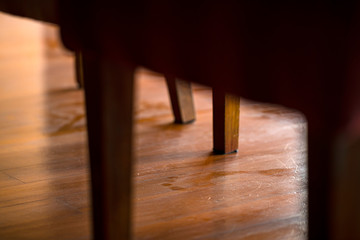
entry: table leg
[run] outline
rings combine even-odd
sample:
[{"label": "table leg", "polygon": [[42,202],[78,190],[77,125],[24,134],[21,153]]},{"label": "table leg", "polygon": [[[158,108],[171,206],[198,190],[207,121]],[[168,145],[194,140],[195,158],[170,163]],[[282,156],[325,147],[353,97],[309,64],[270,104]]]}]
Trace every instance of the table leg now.
[{"label": "table leg", "polygon": [[84,85],[83,68],[83,64],[82,55],[81,51],[76,51],[75,54],[75,68],[76,80],[79,89],[82,89]]},{"label": "table leg", "polygon": [[193,96],[190,82],[174,78],[176,77],[165,76],[166,80],[171,101],[173,112],[175,119],[175,123],[180,123],[184,124],[189,123],[195,121],[195,110],[193,100]]},{"label": "table leg", "polygon": [[83,53],[83,66],[86,107],[87,118],[88,138],[91,172],[92,205],[93,209],[93,223],[94,239],[98,240],[119,239],[131,239],[131,195],[132,183],[131,179],[132,175],[132,136],[133,114],[133,82],[134,68],[121,65],[101,54],[85,51]]},{"label": "table leg", "polygon": [[238,150],[239,126],[240,99],[238,96],[227,94],[213,90],[213,133],[214,151],[215,153],[224,154],[234,152]]}]

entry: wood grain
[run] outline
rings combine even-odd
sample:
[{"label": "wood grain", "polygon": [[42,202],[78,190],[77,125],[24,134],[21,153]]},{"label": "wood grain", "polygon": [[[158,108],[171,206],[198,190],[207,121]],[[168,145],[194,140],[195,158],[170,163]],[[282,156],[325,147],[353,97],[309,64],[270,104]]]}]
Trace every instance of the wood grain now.
[{"label": "wood grain", "polygon": [[[306,233],[306,125],[301,115],[294,111],[278,106],[241,100],[239,151],[235,154],[215,156],[212,152],[212,97],[211,89],[194,84],[194,102],[197,107],[197,122],[189,125],[174,124],[165,81],[161,75],[140,69],[135,76],[135,90],[136,94],[134,123],[135,135],[133,180],[134,184],[132,222],[134,239],[306,239]],[[0,14],[0,19],[13,34],[0,35],[1,50],[0,73],[0,239],[92,239],[91,212],[85,114],[83,92],[77,89],[74,71],[74,58],[67,53],[46,44],[46,32],[54,28]]]}]

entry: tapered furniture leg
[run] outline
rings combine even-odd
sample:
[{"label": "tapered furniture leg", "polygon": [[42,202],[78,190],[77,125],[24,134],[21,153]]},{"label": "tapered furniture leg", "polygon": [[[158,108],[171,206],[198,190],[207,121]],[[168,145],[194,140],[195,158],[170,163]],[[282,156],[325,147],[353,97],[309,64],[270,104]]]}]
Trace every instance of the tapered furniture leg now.
[{"label": "tapered furniture leg", "polygon": [[84,83],[85,90],[89,152],[90,156],[93,218],[93,223],[94,239],[101,240],[130,239],[131,233],[131,202],[132,148],[133,80],[134,68],[130,67],[124,67],[104,55],[83,51],[83,57]]},{"label": "tapered furniture leg", "polygon": [[195,119],[195,112],[192,93],[191,87],[191,83],[189,82],[174,78],[175,77],[165,76],[168,88],[172,106],[174,116],[175,120],[175,123],[192,123]]},{"label": "tapered furniture leg", "polygon": [[229,153],[236,152],[238,148],[239,126],[239,117],[240,97],[213,90],[213,134],[214,152],[218,154],[224,154]]},{"label": "tapered furniture leg", "polygon": [[83,88],[84,84],[83,68],[83,64],[82,55],[81,51],[76,51],[75,54],[75,68],[76,80],[79,89]]}]

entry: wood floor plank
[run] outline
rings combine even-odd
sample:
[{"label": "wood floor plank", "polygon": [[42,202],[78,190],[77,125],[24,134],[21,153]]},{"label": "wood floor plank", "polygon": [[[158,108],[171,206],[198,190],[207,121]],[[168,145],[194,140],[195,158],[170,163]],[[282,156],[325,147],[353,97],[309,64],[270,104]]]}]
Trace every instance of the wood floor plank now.
[{"label": "wood floor plank", "polygon": [[73,176],[60,179],[45,181],[41,181],[30,183],[13,186],[4,187],[0,189],[0,208],[3,209],[7,207],[25,203],[37,201],[46,199],[50,197],[58,197],[63,196],[68,194],[71,195],[86,191],[88,188],[88,175],[79,175],[77,176]]},{"label": "wood floor plank", "polygon": [[79,175],[83,175],[87,174],[88,169],[88,165],[84,158],[74,157],[67,157],[65,161],[54,161],[50,163],[46,164],[40,164],[4,170],[2,171],[9,176],[13,177],[25,183],[29,183],[38,181],[49,180],[54,180],[58,178],[63,178],[69,176]]},{"label": "wood floor plank", "polygon": [[14,186],[16,185],[20,185],[24,183],[19,180],[11,176],[0,171],[0,189],[4,187]]},{"label": "wood floor plank", "polygon": [[54,198],[47,199],[20,204],[1,209],[2,216],[0,219],[0,239],[75,239],[87,239],[90,237],[89,220],[89,214],[86,212],[81,212],[66,205],[62,202]]},{"label": "wood floor plank", "polygon": [[0,170],[4,171],[9,169],[18,168],[22,168],[37,165],[41,166],[43,164],[57,164],[59,160],[68,158],[75,159],[75,161],[79,161],[86,162],[86,158],[87,154],[85,148],[86,144],[84,140],[85,135],[78,133],[74,139],[73,134],[69,134],[66,138],[58,138],[52,143],[45,142],[41,140],[37,141],[30,141],[24,144],[12,144],[9,148],[9,152],[4,151],[3,153],[0,153]]}]

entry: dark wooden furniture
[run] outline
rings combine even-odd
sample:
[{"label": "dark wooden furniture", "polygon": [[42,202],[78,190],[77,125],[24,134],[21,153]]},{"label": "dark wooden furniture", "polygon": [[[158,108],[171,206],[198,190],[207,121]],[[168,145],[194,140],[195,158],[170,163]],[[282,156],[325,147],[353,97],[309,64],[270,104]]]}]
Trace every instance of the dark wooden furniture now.
[{"label": "dark wooden furniture", "polygon": [[[222,154],[226,154],[236,152],[238,149],[239,125],[239,116],[240,98],[233,95],[223,94],[219,93],[215,90],[213,94],[213,141],[214,145],[213,149],[215,153]],[[186,124],[194,122],[196,118],[196,114],[191,86],[191,83],[171,76],[165,76],[171,102],[175,123]],[[76,80],[79,88],[83,88],[84,84],[82,53],[79,51],[75,53]]]},{"label": "dark wooden furniture", "polygon": [[[131,201],[132,86],[134,69],[140,65],[166,74],[209,85],[223,93],[227,92],[258,100],[282,104],[303,111],[308,121],[309,239],[356,239],[360,237],[359,228],[360,218],[357,192],[345,189],[358,189],[358,181],[351,181],[360,171],[351,167],[351,155],[347,154],[347,146],[352,146],[359,135],[354,129],[359,110],[359,37],[359,8],[356,3],[335,1],[325,2],[292,1],[284,3],[263,1],[151,1],[141,0],[128,2],[95,0],[84,3],[64,0],[48,12],[54,12],[53,20],[61,25],[63,42],[70,49],[83,52],[86,101],[87,109],[92,185],[94,232],[96,239],[129,239],[131,231],[130,221]],[[20,1],[0,1],[0,9],[10,12],[20,6]],[[34,16],[12,11],[39,19],[38,15]],[[335,168],[340,163],[342,169]]]},{"label": "dark wooden furniture", "polygon": [[[237,96],[226,94],[213,90],[213,149],[215,153],[222,154],[232,153],[238,151],[239,125],[239,118],[240,98]],[[184,81],[170,76],[166,76],[166,80],[172,105],[172,107],[175,119],[175,123],[189,123],[195,121],[195,109],[193,103],[191,86],[190,82]]]}]

